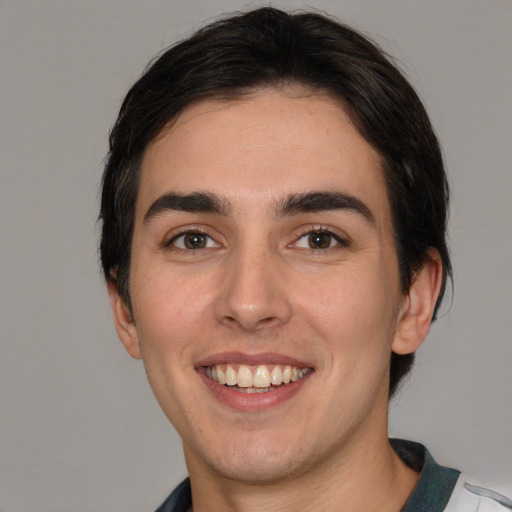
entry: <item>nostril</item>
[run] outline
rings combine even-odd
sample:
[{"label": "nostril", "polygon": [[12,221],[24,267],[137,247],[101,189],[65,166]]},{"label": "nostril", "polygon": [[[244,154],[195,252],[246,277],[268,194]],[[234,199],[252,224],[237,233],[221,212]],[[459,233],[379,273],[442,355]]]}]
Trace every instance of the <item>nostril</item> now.
[{"label": "nostril", "polygon": [[231,316],[225,316],[222,321],[229,325],[236,324],[238,324],[239,323],[235,317]]},{"label": "nostril", "polygon": [[270,328],[271,327],[276,323],[278,323],[278,318],[274,316],[263,318],[262,319],[258,321],[254,328],[257,330],[262,329]]},{"label": "nostril", "polygon": [[271,316],[259,319],[252,320],[245,318],[238,318],[235,316],[227,315],[222,319],[222,323],[227,327],[234,328],[239,326],[247,330],[253,331],[267,328],[272,326],[279,319],[275,316]]}]

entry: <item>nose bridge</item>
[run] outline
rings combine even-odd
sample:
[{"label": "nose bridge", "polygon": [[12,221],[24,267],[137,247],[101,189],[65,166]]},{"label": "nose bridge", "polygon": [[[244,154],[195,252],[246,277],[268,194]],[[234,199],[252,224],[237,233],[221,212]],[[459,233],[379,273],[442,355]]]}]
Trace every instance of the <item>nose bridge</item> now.
[{"label": "nose bridge", "polygon": [[291,306],[286,288],[282,286],[283,278],[282,272],[284,263],[277,251],[273,251],[269,244],[261,243],[251,243],[247,241],[238,246],[226,261],[226,269],[225,278],[222,283],[217,305],[217,317],[224,324],[232,327],[237,326],[249,331],[253,331],[285,323],[289,320],[291,313]]}]

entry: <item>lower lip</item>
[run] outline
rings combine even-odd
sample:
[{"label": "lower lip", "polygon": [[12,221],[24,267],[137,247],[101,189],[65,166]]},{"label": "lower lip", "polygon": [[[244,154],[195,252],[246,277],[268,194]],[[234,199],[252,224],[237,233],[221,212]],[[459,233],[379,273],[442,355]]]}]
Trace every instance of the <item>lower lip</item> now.
[{"label": "lower lip", "polygon": [[270,391],[261,393],[247,393],[234,390],[227,386],[218,383],[207,377],[203,370],[198,372],[210,391],[215,397],[219,401],[235,409],[243,411],[259,411],[272,408],[282,404],[291,399],[306,383],[314,372],[309,372],[301,379],[295,382],[283,385],[277,386]]}]

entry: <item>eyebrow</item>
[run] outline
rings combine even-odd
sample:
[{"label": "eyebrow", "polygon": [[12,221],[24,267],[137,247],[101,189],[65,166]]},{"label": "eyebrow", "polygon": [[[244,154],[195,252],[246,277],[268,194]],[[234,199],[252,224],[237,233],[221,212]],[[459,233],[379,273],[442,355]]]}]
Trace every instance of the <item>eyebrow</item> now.
[{"label": "eyebrow", "polygon": [[[368,206],[358,198],[340,191],[316,191],[312,192],[291,194],[276,202],[276,212],[278,217],[290,216],[301,213],[317,212],[335,210],[347,210],[357,213],[370,223],[375,223],[375,218]],[[149,208],[144,217],[144,225],[156,217],[168,211],[180,211],[192,213],[206,213],[227,216],[231,213],[231,207],[228,201],[219,195],[208,192],[194,192],[185,194],[174,192],[169,192],[156,199]]]},{"label": "eyebrow", "polygon": [[227,216],[231,210],[228,202],[224,199],[215,194],[204,192],[196,192],[185,194],[170,192],[161,196],[154,201],[149,208],[144,217],[144,224],[146,224],[156,217],[168,211],[180,211],[194,213],[208,213]]},{"label": "eyebrow", "polygon": [[373,224],[375,223],[375,218],[369,207],[359,199],[349,194],[338,191],[319,191],[289,195],[277,203],[277,211],[279,216],[286,216],[300,213],[317,212],[335,210],[348,210],[360,215],[367,221]]}]

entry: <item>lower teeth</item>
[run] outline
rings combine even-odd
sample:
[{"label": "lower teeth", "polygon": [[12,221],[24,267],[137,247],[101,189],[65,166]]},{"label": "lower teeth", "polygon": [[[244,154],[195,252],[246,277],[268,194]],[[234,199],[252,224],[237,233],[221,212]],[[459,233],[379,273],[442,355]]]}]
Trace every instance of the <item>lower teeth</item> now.
[{"label": "lower teeth", "polygon": [[272,390],[272,388],[257,388],[253,387],[249,388],[244,388],[236,386],[229,386],[229,388],[239,392],[246,393],[264,393],[268,392]]}]

